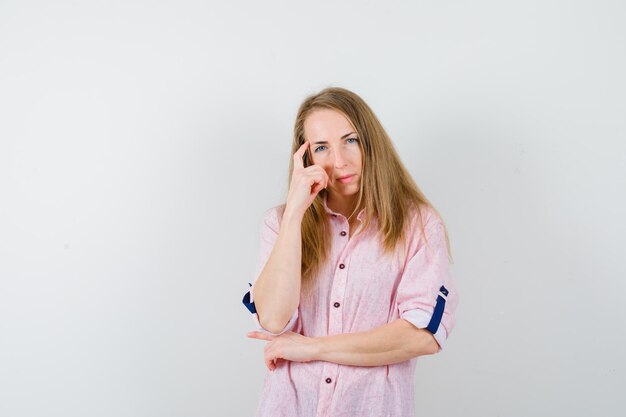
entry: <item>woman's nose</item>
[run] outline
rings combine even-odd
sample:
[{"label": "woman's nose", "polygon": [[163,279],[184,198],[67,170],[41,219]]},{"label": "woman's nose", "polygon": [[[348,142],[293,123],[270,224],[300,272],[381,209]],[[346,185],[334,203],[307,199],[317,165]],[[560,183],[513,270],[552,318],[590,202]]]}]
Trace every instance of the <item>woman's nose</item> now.
[{"label": "woman's nose", "polygon": [[333,152],[334,164],[335,168],[343,168],[346,164],[345,160],[341,154],[341,152],[339,151],[335,151]]}]

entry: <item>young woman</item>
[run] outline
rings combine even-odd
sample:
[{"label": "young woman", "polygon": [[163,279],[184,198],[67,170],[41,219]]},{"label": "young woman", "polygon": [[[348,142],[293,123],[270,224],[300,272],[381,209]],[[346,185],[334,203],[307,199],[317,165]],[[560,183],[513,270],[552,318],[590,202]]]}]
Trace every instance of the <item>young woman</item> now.
[{"label": "young woman", "polygon": [[446,228],[441,218],[419,189],[400,160],[389,137],[369,106],[356,93],[340,88],[328,88],[305,99],[299,109],[295,123],[287,202],[265,212],[261,228],[261,245],[254,283],[243,299],[259,328],[247,336],[267,341],[263,355],[268,369],[256,415],[260,417],[299,416],[414,416],[414,371],[417,356],[438,353],[454,327],[458,295],[448,270],[449,246]]}]

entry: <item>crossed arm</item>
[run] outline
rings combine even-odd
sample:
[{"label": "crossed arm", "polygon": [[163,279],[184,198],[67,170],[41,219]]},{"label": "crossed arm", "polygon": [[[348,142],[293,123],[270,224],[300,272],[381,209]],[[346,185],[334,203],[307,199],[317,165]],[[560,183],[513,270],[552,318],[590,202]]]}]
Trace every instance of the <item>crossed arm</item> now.
[{"label": "crossed arm", "polygon": [[318,338],[319,347],[318,360],[322,360],[346,365],[369,366],[375,366],[386,365],[404,361],[417,356],[437,353],[439,346],[431,333],[424,329],[418,329],[406,320],[400,319],[365,332],[327,336]]},{"label": "crossed arm", "polygon": [[265,363],[270,371],[274,370],[279,359],[303,362],[318,360],[353,366],[378,366],[392,364],[408,360],[417,356],[433,354],[439,352],[439,346],[433,335],[425,329],[419,329],[404,319],[399,319],[390,323],[377,327],[365,332],[343,334],[319,337],[308,337],[292,332],[287,332],[277,336],[273,336],[258,331],[248,332],[248,337],[269,341],[265,348]]}]

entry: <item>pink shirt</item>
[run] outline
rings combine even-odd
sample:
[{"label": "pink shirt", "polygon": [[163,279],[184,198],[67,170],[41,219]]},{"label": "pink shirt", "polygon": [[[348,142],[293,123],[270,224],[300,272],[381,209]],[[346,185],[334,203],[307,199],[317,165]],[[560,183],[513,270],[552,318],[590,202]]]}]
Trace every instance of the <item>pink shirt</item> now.
[{"label": "pink shirt", "polygon": [[[425,213],[428,248],[424,244],[415,210],[411,222],[411,231],[406,254],[396,253],[392,256],[382,256],[382,250],[373,229],[349,238],[347,217],[330,210],[324,200],[324,206],[330,218],[333,234],[330,259],[317,276],[313,299],[302,298],[290,321],[280,333],[272,333],[261,327],[256,313],[251,314],[259,331],[270,334],[279,334],[290,331],[314,337],[367,331],[400,318],[407,320],[419,328],[428,328],[442,347],[455,324],[454,314],[458,303],[458,294],[448,270],[448,261],[443,224],[431,209]],[[275,371],[266,373],[256,414],[257,417],[352,417],[415,416],[414,373],[417,357],[400,363],[374,367],[342,365],[324,361],[298,362],[280,360]],[[256,281],[268,259],[279,232],[280,223],[277,205],[265,213],[260,232],[260,251],[255,276]],[[357,220],[364,222],[365,209],[358,214]],[[244,299],[249,296],[249,302],[254,303],[251,291]]]}]

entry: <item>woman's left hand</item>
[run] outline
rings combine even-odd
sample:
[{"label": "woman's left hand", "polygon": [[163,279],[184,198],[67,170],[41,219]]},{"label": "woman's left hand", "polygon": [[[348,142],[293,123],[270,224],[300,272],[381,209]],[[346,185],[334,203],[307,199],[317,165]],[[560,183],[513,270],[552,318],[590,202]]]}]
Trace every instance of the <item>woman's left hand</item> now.
[{"label": "woman's left hand", "polygon": [[307,337],[297,333],[289,331],[277,336],[270,335],[257,331],[248,332],[247,337],[269,341],[264,348],[264,357],[265,363],[270,371],[275,371],[278,359],[302,362],[308,362],[314,360],[318,348],[315,338],[311,337]]}]

